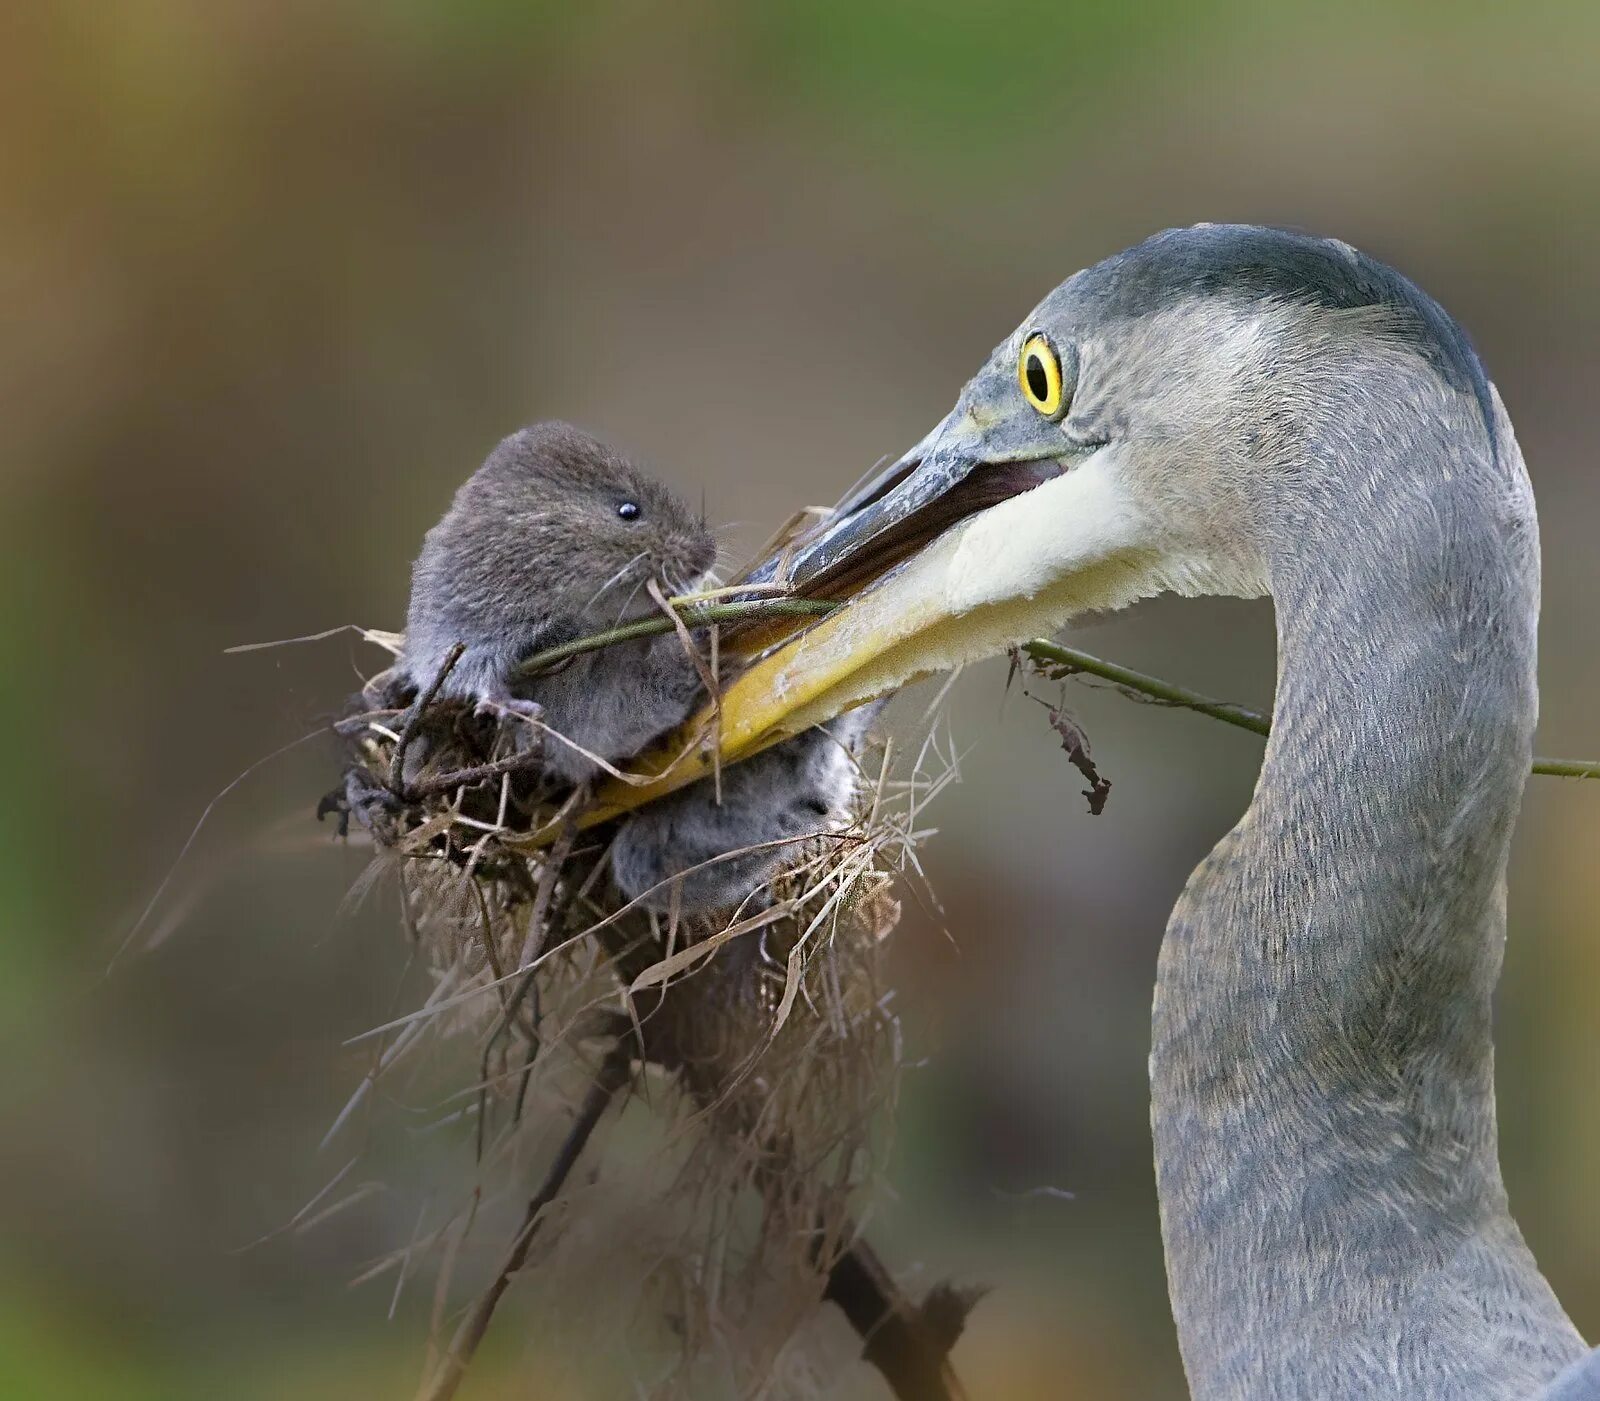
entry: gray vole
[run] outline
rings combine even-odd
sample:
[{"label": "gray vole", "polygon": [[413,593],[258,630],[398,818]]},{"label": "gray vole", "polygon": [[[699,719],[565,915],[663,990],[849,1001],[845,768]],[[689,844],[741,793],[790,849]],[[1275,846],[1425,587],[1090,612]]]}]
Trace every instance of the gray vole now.
[{"label": "gray vole", "polygon": [[[671,594],[687,591],[704,577],[715,557],[714,535],[672,493],[608,446],[564,422],[531,425],[503,440],[457,493],[447,515],[429,531],[414,568],[405,647],[396,671],[420,693],[432,684],[456,643],[466,648],[439,692],[497,711],[538,717],[548,729],[612,763],[628,759],[689,716],[704,697],[697,669],[673,632],[577,656],[552,673],[519,680],[518,665],[535,652],[654,612],[643,584],[654,576]],[[775,747],[723,773],[721,804],[709,779],[659,801],[619,824],[612,872],[623,894],[657,908],[700,912],[736,906],[798,852],[793,840],[828,828],[847,805],[856,781],[853,754],[867,726],[865,709]],[[547,772],[574,783],[592,775],[595,765],[577,749],[547,737],[542,764]],[[759,851],[712,860],[752,845]],[[679,894],[662,884],[681,875]]]},{"label": "gray vole", "polygon": [[858,758],[881,702],[859,708],[724,770],[721,777],[722,802],[717,804],[712,780],[706,779],[645,806],[621,827],[612,851],[613,878],[624,895],[661,911],[677,907],[690,913],[736,907],[781,868],[804,854],[802,838],[834,829],[848,810],[860,774]]},{"label": "gray vole", "polygon": [[[670,594],[683,592],[701,580],[715,560],[713,533],[667,489],[608,446],[564,422],[534,424],[504,439],[458,491],[448,512],[428,533],[414,569],[401,674],[420,691],[429,687],[457,642],[466,647],[440,694],[475,700],[486,708],[528,713],[536,704],[548,729],[608,761],[630,757],[687,716],[701,691],[697,671],[675,635],[647,638],[574,658],[553,674],[518,682],[516,667],[533,653],[655,612],[644,582],[654,576]],[[575,783],[595,768],[577,749],[553,738],[545,744],[545,767],[552,773]]]}]

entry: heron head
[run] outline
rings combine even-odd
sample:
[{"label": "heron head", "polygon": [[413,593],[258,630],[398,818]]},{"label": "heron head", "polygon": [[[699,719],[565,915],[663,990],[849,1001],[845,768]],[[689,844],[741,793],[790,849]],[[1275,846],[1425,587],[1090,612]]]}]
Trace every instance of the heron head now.
[{"label": "heron head", "polygon": [[918,444],[850,496],[809,538],[753,573],[755,581],[785,581],[798,596],[840,599],[845,605],[757,662],[723,697],[724,756],[732,758],[925,675],[996,653],[1089,611],[1111,610],[1153,593],[1256,595],[1274,592],[1278,574],[1328,529],[1360,529],[1364,482],[1350,473],[1352,434],[1377,434],[1404,417],[1394,406],[1422,385],[1427,413],[1492,423],[1491,390],[1459,327],[1403,277],[1341,243],[1247,226],[1205,226],[1162,233],[1063,282],[1023,319],[960,392],[953,408]]}]

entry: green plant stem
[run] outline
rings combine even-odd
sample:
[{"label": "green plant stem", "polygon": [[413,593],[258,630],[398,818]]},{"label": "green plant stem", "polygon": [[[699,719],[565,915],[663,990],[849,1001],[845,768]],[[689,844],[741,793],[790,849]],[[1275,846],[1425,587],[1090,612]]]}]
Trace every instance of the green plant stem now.
[{"label": "green plant stem", "polygon": [[1543,758],[1536,756],[1532,766],[1533,774],[1573,778],[1600,778],[1600,760],[1585,761],[1556,758]]},{"label": "green plant stem", "polygon": [[1261,736],[1269,734],[1270,720],[1264,714],[1242,705],[1216,700],[1165,681],[1045,639],[1035,639],[1022,645],[1020,650],[1039,662],[1102,678],[1146,698],[1165,704],[1192,710]]},{"label": "green plant stem", "polygon": [[[1235,703],[1222,701],[1041,637],[1022,644],[1019,650],[1042,663],[1105,679],[1128,691],[1171,706],[1187,709],[1261,736],[1270,733],[1270,718],[1261,712]],[[776,616],[822,616],[840,605],[835,602],[792,598],[770,598],[705,605],[680,605],[674,610],[691,631],[726,622],[747,621]],[[581,654],[640,637],[665,633],[676,626],[672,620],[660,615],[556,646],[531,656],[519,669],[526,676]],[[1600,779],[1600,761],[1536,757],[1531,768],[1534,774],[1573,778]]]},{"label": "green plant stem", "polygon": [[[1174,684],[1045,639],[1035,639],[1022,645],[1021,650],[1038,661],[1099,677],[1158,702],[1192,710],[1261,736],[1270,732],[1270,718],[1263,713],[1234,703],[1219,701]],[[1536,757],[1531,768],[1534,774],[1579,778],[1600,778],[1600,760],[1589,761]]]},{"label": "green plant stem", "polygon": [[[729,602],[722,604],[681,606],[673,609],[690,630],[706,628],[723,622],[755,620],[773,616],[821,616],[839,605],[832,602],[781,598]],[[517,669],[525,677],[569,658],[623,642],[672,630],[677,625],[666,616],[655,616],[552,647],[528,657]]]}]

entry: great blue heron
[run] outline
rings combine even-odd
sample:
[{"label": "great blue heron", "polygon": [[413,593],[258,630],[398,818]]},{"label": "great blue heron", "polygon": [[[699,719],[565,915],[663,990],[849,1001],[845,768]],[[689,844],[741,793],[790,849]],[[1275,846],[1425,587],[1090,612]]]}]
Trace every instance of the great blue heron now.
[{"label": "great blue heron", "polygon": [[1539,1272],[1508,1209],[1497,1157],[1490,1004],[1503,953],[1507,852],[1532,750],[1539,559],[1533,499],[1509,418],[1461,329],[1435,302],[1393,271],[1342,243],[1246,226],[1167,231],[1064,282],[1001,344],[926,439],[845,503],[843,514],[783,563],[797,593],[852,601],[750,672],[722,701],[728,756],[921,675],[994,652],[1078,615],[1165,591],[1273,597],[1280,651],[1273,728],[1251,807],[1188,881],[1166,930],[1155,991],[1151,1072],[1154,1139],[1170,1296],[1195,1398],[1600,1398],[1600,1369]]}]

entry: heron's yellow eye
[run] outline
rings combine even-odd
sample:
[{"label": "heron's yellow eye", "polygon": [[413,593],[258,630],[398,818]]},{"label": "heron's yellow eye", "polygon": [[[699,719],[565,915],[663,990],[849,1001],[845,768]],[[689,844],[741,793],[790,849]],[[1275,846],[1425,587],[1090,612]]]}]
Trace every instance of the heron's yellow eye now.
[{"label": "heron's yellow eye", "polygon": [[1060,414],[1065,406],[1064,380],[1060,358],[1048,339],[1043,334],[1034,334],[1028,338],[1022,349],[1018,365],[1018,381],[1023,395],[1034,409],[1047,418],[1053,418]]}]

